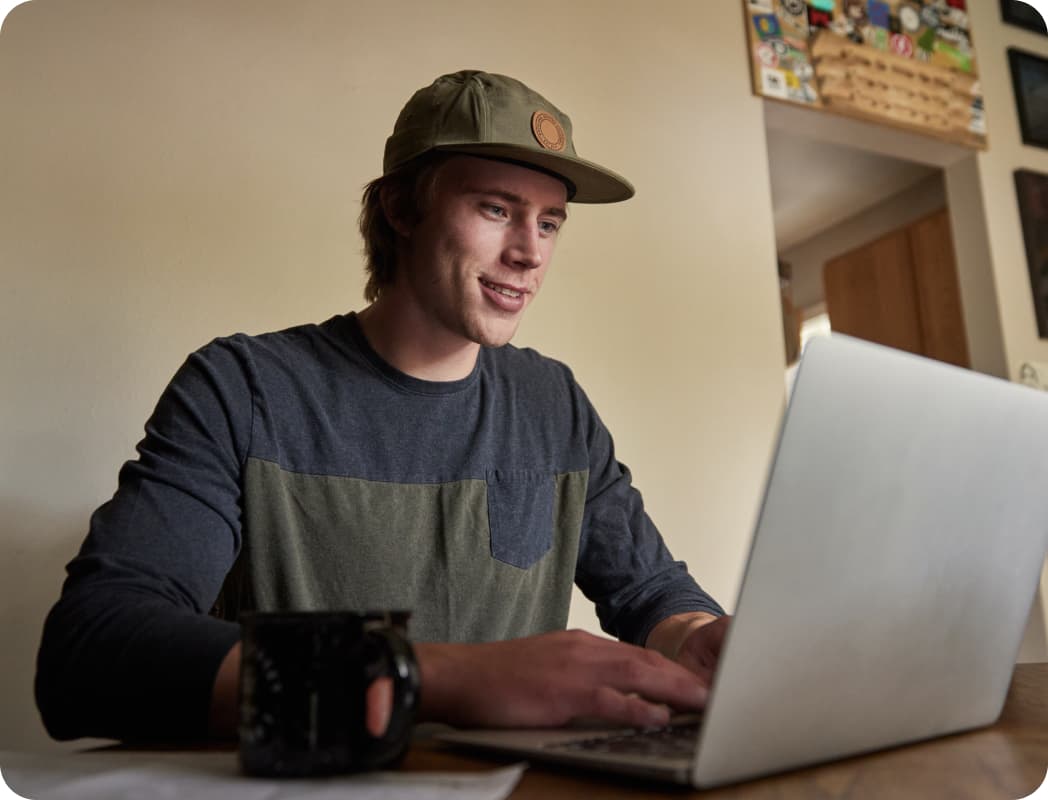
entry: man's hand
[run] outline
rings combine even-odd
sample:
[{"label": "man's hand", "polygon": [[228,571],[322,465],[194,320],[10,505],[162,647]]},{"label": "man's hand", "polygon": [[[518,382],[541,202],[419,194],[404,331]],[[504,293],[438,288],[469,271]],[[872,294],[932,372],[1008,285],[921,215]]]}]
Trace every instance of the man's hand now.
[{"label": "man's hand", "polygon": [[692,629],[685,638],[676,656],[676,661],[698,675],[704,686],[710,687],[723,645],[726,634],[732,618],[726,615],[716,618],[712,621]]},{"label": "man's hand", "polygon": [[712,680],[731,618],[727,615],[719,617],[704,612],[697,612],[672,616],[663,620],[653,628],[647,639],[647,647],[657,650],[698,675],[703,685],[708,688]]},{"label": "man's hand", "polygon": [[654,651],[576,631],[563,631],[519,639],[481,644],[416,644],[415,649],[422,676],[421,697],[423,718],[465,726],[490,727],[550,727],[563,725],[578,717],[597,718],[630,726],[654,726],[667,724],[671,708],[679,710],[699,710],[705,705],[707,691],[691,671]]},{"label": "man's hand", "polygon": [[[647,641],[647,650],[576,631],[558,633],[483,645],[415,645],[422,673],[423,717],[475,727],[560,726],[577,717],[595,717],[632,726],[666,725],[670,706],[678,710],[696,710],[704,706],[731,617],[692,612],[668,618],[655,627]],[[392,701],[391,681],[380,679],[368,691],[368,729],[377,737],[385,729]],[[687,677],[677,665],[693,674]],[[448,706],[451,697],[460,698]]]}]

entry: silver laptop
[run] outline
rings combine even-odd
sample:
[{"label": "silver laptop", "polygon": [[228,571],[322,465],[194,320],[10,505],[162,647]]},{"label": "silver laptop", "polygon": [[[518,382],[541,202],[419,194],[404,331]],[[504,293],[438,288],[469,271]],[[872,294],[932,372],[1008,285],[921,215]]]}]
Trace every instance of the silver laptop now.
[{"label": "silver laptop", "polygon": [[440,737],[451,742],[707,788],[989,724],[1000,714],[1048,546],[1048,394],[859,340],[836,335],[811,342],[804,354],[780,434],[731,627],[703,718],[679,731],[579,730],[575,729],[454,731]]}]

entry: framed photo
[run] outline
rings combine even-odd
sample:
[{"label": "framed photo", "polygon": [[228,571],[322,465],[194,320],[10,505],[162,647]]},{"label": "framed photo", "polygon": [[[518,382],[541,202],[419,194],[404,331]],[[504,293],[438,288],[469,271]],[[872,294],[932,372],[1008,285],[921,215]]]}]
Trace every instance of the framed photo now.
[{"label": "framed photo", "polygon": [[1035,313],[1040,338],[1048,340],[1048,175],[1027,170],[1017,170],[1014,174]]},{"label": "framed photo", "polygon": [[1008,54],[1023,143],[1048,148],[1048,59],[1013,48],[1008,48]]},{"label": "framed photo", "polygon": [[1048,26],[1042,16],[1031,6],[1020,0],[1000,0],[1002,19],[1008,23],[1044,35],[1048,36]]}]

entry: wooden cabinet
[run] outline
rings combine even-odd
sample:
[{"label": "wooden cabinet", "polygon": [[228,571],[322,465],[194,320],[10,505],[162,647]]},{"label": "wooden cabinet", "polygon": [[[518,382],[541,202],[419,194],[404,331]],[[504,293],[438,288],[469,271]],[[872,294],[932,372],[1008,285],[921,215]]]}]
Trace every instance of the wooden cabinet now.
[{"label": "wooden cabinet", "polygon": [[833,330],[965,367],[970,365],[961,301],[947,211],[943,209],[827,262],[823,274],[827,310]]}]

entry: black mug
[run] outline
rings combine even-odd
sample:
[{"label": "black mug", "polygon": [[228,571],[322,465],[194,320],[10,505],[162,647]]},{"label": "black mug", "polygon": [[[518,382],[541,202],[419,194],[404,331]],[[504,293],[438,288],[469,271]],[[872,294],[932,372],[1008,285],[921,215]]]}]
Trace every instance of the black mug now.
[{"label": "black mug", "polygon": [[[358,771],[393,765],[403,756],[409,745],[419,698],[419,670],[405,632],[409,611],[376,611],[370,612],[328,611],[322,612],[252,612],[241,615],[242,639],[239,734],[239,754],[242,771],[251,775],[297,777]],[[392,678],[394,698],[389,724],[383,737],[375,738],[366,730],[366,688],[382,675]]]}]

